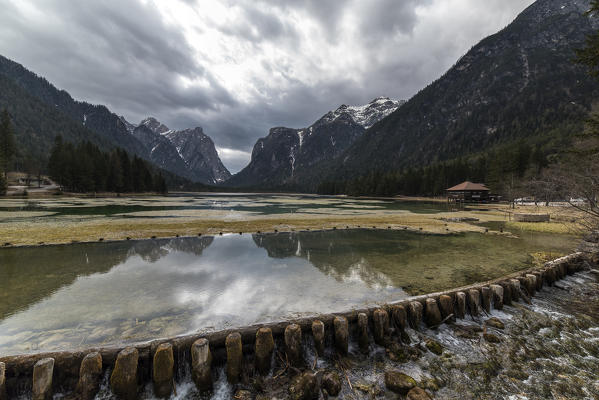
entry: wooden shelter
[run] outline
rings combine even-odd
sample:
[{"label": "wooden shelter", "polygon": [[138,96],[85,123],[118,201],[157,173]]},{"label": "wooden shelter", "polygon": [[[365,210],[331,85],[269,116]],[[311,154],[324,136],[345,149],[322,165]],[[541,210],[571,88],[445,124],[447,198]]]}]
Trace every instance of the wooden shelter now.
[{"label": "wooden shelter", "polygon": [[490,189],[483,184],[475,183],[468,181],[466,181],[450,188],[446,189],[449,201],[462,202],[488,202]]}]

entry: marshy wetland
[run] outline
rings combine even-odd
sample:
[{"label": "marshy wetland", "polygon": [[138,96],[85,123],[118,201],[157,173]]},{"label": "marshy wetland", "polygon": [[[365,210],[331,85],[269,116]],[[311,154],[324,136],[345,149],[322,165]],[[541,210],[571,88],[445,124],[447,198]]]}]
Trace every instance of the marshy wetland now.
[{"label": "marshy wetland", "polygon": [[[540,225],[511,222],[507,207],[452,210],[446,203],[290,195],[212,195],[158,197],[11,199],[0,200],[0,340],[0,357],[143,344],[157,339],[206,334],[253,325],[380,306],[426,293],[431,293],[503,277],[573,252],[580,241],[572,215],[563,216],[563,210],[550,210],[553,222]],[[361,353],[352,337],[348,355],[342,359],[330,354],[316,358],[309,336],[303,345],[307,363],[320,374],[335,371],[341,375],[341,399],[397,398],[385,386],[384,371],[398,369],[414,378],[417,385],[439,398],[511,398],[515,399],[560,398],[560,392],[580,398],[596,398],[597,342],[596,275],[587,271],[539,293],[530,304],[518,303],[432,330],[407,329],[400,343],[371,344],[368,357]],[[255,381],[245,375],[240,386],[227,383],[224,366],[215,365],[213,398],[249,398],[258,392],[264,398],[286,398],[293,377],[282,363],[265,380]],[[208,398],[198,393],[185,364],[179,364],[176,374],[177,399]],[[112,399],[108,365],[98,399]],[[489,315],[503,321],[506,330],[486,327]],[[140,399],[155,398],[150,383],[141,388]],[[488,329],[500,341],[494,344],[481,339]]]},{"label": "marshy wetland", "polygon": [[[55,242],[69,241],[65,233],[80,236],[89,226],[111,230],[127,225],[127,236],[136,237],[138,226],[154,226],[155,238],[37,246],[10,246],[0,250],[0,353],[13,354],[139,342],[189,333],[215,330],[306,315],[333,312],[399,300],[408,296],[437,291],[495,278],[532,266],[535,262],[569,253],[576,247],[576,238],[570,235],[527,231],[509,232],[499,215],[478,213],[478,219],[496,221],[473,224],[454,219],[456,215],[472,219],[473,211],[449,212],[445,203],[286,196],[209,195],[118,199],[41,199],[34,202],[3,201],[1,227],[12,227],[12,236],[1,241],[28,244],[36,233],[55,229]],[[224,223],[248,224],[250,233],[219,234]],[[169,232],[159,230],[162,223],[189,237],[160,238]],[[255,233],[255,225],[267,224],[271,233]],[[370,227],[377,220],[380,229]]]}]

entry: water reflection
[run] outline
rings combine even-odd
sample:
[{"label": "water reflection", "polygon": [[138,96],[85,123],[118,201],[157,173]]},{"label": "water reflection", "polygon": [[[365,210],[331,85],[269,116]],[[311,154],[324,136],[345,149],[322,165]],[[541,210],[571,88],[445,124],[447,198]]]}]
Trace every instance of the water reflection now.
[{"label": "water reflection", "polygon": [[210,237],[89,244],[0,250],[0,353],[7,354],[137,341],[268,321],[302,314],[345,310],[352,307],[400,299],[408,292],[432,291],[501,275],[527,265],[529,251],[569,252],[574,243],[568,237],[526,238],[517,239],[477,234],[453,236],[435,236],[393,231],[348,230],[342,231],[285,233],[264,235],[228,235],[214,238]]},{"label": "water reflection", "polygon": [[[193,331],[214,329],[263,321],[310,312],[327,312],[345,309],[348,304],[360,304],[403,297],[402,289],[385,286],[372,287],[360,280],[340,281],[324,274],[305,259],[296,257],[282,259],[269,257],[264,249],[256,246],[251,235],[229,235],[216,238],[198,238],[102,245],[81,246],[65,246],[50,249],[63,257],[41,261],[32,254],[26,256],[32,261],[27,272],[9,272],[9,280],[2,279],[4,297],[12,298],[18,312],[4,312],[4,318],[0,324],[0,351],[5,354],[101,344],[125,341],[130,342],[147,340],[155,337],[177,335]],[[18,277],[32,285],[26,298],[19,296],[9,284],[19,281]],[[71,250],[77,253],[84,249],[86,254],[74,256],[71,263],[65,262],[64,252]],[[3,253],[2,264],[18,261]],[[35,253],[41,249],[19,249],[25,253]]]}]

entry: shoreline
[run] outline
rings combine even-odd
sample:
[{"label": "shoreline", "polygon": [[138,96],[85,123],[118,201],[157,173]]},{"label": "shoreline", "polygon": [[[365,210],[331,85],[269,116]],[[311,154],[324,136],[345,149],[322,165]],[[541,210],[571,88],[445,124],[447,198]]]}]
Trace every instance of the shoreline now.
[{"label": "shoreline", "polygon": [[[305,230],[319,230],[375,227],[381,229],[404,229],[433,234],[441,234],[467,232],[485,232],[485,228],[472,223],[503,222],[523,231],[536,231],[565,234],[576,234],[576,211],[569,209],[555,209],[547,210],[537,207],[519,206],[515,211],[543,211],[551,213],[552,221],[548,223],[511,222],[510,216],[513,211],[504,205],[488,205],[483,209],[477,209],[454,211],[444,210],[428,213],[419,213],[404,209],[365,208],[361,209],[351,208],[335,209],[326,204],[327,200],[374,201],[388,201],[422,203],[432,203],[430,198],[353,198],[337,196],[314,196],[315,201],[320,200],[321,206],[313,211],[306,209],[276,213],[264,213],[260,211],[236,211],[225,208],[204,209],[183,207],[167,213],[150,209],[125,213],[80,215],[51,211],[45,212],[44,208],[52,209],[52,199],[37,211],[20,211],[12,202],[6,211],[0,211],[0,248],[31,247],[58,244],[108,242],[132,239],[168,238],[226,233],[290,232]],[[295,195],[301,209],[304,204],[311,204],[309,199],[303,199]],[[144,201],[145,197],[121,197],[124,203],[137,198]],[[86,207],[85,202],[91,199],[79,197],[83,204],[77,207]],[[231,198],[247,196],[247,194],[233,194]],[[109,202],[111,206],[119,206],[118,202]],[[213,192],[213,196],[223,196]],[[60,209],[60,199],[56,199]]]},{"label": "shoreline", "polygon": [[[585,253],[577,252],[548,262],[540,267],[535,267],[509,274],[499,278],[438,292],[415,296],[370,307],[329,314],[316,314],[300,318],[295,318],[205,333],[194,333],[167,338],[160,338],[133,344],[117,344],[108,346],[59,351],[24,354],[0,357],[0,362],[5,364],[6,383],[9,393],[20,394],[30,389],[33,377],[33,367],[39,361],[52,358],[59,387],[67,393],[73,389],[79,377],[79,367],[84,357],[92,352],[101,354],[103,373],[112,369],[121,352],[135,350],[139,355],[139,365],[143,382],[151,381],[152,360],[159,346],[166,343],[172,347],[176,356],[176,370],[191,361],[187,354],[193,343],[201,339],[208,339],[214,366],[222,366],[230,362],[228,353],[225,349],[230,337],[238,335],[243,346],[244,357],[255,353],[254,343],[258,330],[266,328],[279,343],[287,333],[288,327],[294,325],[307,335],[311,335],[314,321],[321,321],[327,331],[335,330],[337,335],[337,319],[346,320],[354,330],[361,315],[366,315],[374,325],[376,342],[377,318],[384,314],[388,320],[396,317],[397,310],[403,310],[403,327],[421,330],[420,325],[434,328],[438,322],[430,321],[438,305],[443,311],[443,298],[452,300],[453,318],[462,319],[471,314],[473,318],[479,315],[483,316],[490,308],[501,309],[504,302],[522,300],[529,302],[528,296],[533,297],[535,290],[539,290],[544,286],[550,286],[565,277],[590,268]],[[514,287],[521,291],[509,300]],[[436,320],[443,324],[448,318],[442,319]],[[445,310],[441,315],[450,312]]]}]

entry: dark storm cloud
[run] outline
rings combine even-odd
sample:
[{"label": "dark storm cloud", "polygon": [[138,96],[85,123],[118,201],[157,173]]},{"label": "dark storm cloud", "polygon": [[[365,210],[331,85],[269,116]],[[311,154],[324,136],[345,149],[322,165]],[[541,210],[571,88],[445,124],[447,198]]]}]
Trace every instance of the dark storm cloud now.
[{"label": "dark storm cloud", "polygon": [[[97,102],[107,103],[116,112],[146,113],[150,110],[172,107],[193,107],[216,110],[223,105],[231,106],[236,103],[234,97],[213,77],[212,73],[195,60],[193,51],[182,32],[175,26],[166,26],[156,8],[136,2],[126,2],[113,0],[93,2],[78,2],[51,0],[32,5],[36,10],[32,13],[25,13],[9,1],[2,0],[2,8],[10,11],[0,14],[3,35],[17,39],[12,41],[3,40],[2,53],[46,77],[58,86],[66,89],[77,98]],[[202,86],[184,87],[183,79],[202,81]]]},{"label": "dark storm cloud", "polygon": [[[315,0],[219,0],[170,0],[163,2],[140,0],[67,1],[0,0],[0,54],[19,62],[79,99],[102,104],[136,122],[151,114],[175,129],[200,126],[215,140],[227,165],[235,171],[245,163],[255,141],[274,126],[305,127],[339,104],[362,104],[381,94],[396,98],[408,98],[440,75],[477,41],[505,25],[532,0]],[[185,5],[183,12],[176,7]]]}]

